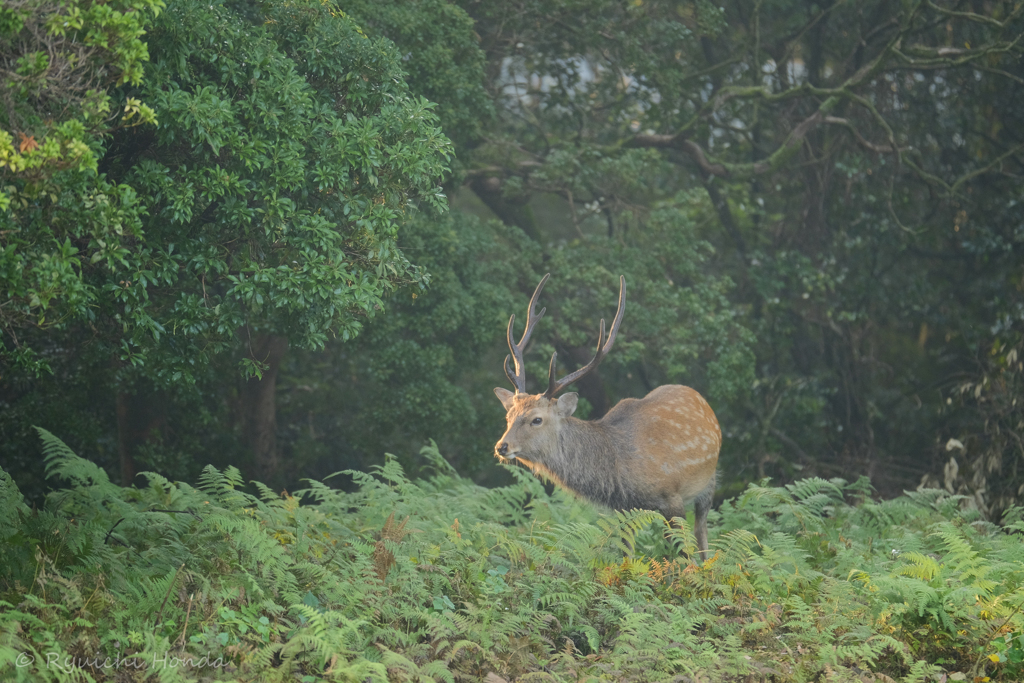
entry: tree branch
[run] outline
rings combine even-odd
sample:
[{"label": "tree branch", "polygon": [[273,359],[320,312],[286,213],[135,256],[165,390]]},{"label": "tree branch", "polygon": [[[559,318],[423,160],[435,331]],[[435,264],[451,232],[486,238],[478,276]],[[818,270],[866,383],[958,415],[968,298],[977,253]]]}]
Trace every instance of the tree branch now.
[{"label": "tree branch", "polygon": [[1001,22],[993,18],[971,12],[964,12],[951,10],[938,6],[929,0],[926,4],[929,8],[947,17],[963,19],[996,27],[1002,29],[1006,27],[1024,11],[1024,5],[1018,4],[1017,6],[1005,20]]},{"label": "tree branch", "polygon": [[888,145],[880,145],[869,141],[864,138],[856,127],[847,119],[839,117],[825,116],[822,123],[842,126],[848,129],[852,133],[859,144],[870,151],[882,154],[889,154],[898,151],[906,151],[910,148],[894,148]]},{"label": "tree branch", "polygon": [[636,135],[626,143],[626,147],[655,148],[670,148],[679,150],[690,156],[706,174],[734,180],[747,178],[771,172],[782,166],[799,148],[807,134],[821,123],[824,117],[821,108],[795,127],[782,145],[766,158],[755,162],[737,163],[718,162],[709,160],[706,153],[698,144],[679,135]]}]

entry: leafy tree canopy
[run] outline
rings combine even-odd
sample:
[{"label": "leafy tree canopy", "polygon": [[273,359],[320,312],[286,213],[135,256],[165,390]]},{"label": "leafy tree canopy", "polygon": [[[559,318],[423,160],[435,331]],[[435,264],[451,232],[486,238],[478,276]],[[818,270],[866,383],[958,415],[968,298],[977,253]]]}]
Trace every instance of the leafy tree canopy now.
[{"label": "leafy tree canopy", "polygon": [[46,360],[38,355],[39,345],[23,338],[34,329],[48,329],[86,315],[97,298],[98,283],[90,282],[84,270],[114,271],[125,264],[122,242],[139,229],[139,210],[133,190],[96,174],[99,159],[103,156],[102,138],[112,130],[156,122],[153,110],[136,98],[113,93],[114,86],[140,83],[149,51],[142,39],[144,28],[165,4],[160,0],[69,1],[58,4],[29,0],[6,2],[0,9],[0,267],[0,359],[37,370],[47,368]]},{"label": "leafy tree canopy", "polygon": [[[174,1],[150,26],[148,40],[151,58],[141,85],[118,92],[151,105],[160,123],[114,131],[96,170],[80,169],[81,177],[118,188],[117,196],[89,192],[51,197],[7,208],[4,252],[18,263],[4,269],[10,307],[22,314],[19,320],[8,317],[6,347],[32,351],[32,341],[14,334],[53,323],[81,334],[160,381],[189,380],[208,359],[255,334],[271,331],[288,334],[296,346],[321,347],[331,331],[346,339],[358,333],[360,320],[382,310],[382,296],[399,282],[418,281],[424,276],[400,253],[395,241],[399,225],[414,205],[437,211],[447,206],[438,185],[451,151],[430,104],[410,94],[403,80],[400,56],[389,41],[368,38],[348,16],[323,2],[245,3]],[[32,296],[32,269],[18,264],[46,264],[47,296]]]}]

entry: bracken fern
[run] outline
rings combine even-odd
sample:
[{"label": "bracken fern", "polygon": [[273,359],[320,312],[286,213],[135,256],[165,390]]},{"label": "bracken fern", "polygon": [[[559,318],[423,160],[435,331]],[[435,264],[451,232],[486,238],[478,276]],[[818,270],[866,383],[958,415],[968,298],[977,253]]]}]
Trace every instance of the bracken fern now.
[{"label": "bracken fern", "polygon": [[49,475],[66,481],[41,510],[29,511],[11,479],[0,470],[0,670],[3,680],[479,681],[492,674],[492,680],[925,681],[955,674],[998,681],[1021,680],[1018,638],[1024,630],[1024,553],[1020,510],[1010,509],[1004,528],[981,522],[945,492],[923,490],[892,501],[872,502],[866,481],[808,479],[779,489],[761,482],[711,513],[712,557],[697,565],[691,524],[647,511],[602,512],[559,491],[549,494],[533,476],[513,469],[513,485],[488,490],[458,476],[432,444],[421,451],[429,476],[412,481],[392,457],[370,472],[347,472],[356,489],[346,493],[312,480],[305,489],[284,495],[243,481],[238,470],[206,468],[195,487],[146,473],[144,486],[123,488],[41,429]]}]

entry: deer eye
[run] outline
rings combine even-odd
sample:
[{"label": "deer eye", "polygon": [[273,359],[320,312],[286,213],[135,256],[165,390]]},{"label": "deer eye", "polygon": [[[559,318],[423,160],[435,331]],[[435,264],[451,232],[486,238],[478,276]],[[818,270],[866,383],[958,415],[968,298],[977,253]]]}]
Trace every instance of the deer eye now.
[{"label": "deer eye", "polygon": [[531,424],[535,426],[541,424],[543,420],[540,417],[536,417],[538,418],[533,419],[531,423]]}]

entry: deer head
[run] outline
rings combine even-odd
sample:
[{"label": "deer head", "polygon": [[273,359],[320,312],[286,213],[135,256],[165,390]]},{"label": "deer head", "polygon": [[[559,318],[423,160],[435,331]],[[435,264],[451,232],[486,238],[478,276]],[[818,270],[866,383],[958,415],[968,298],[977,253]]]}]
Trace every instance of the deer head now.
[{"label": "deer head", "polygon": [[536,325],[547,309],[536,312],[537,301],[550,274],[546,274],[536,288],[528,306],[526,328],[518,344],[514,342],[513,332],[515,315],[511,316],[507,331],[507,339],[511,354],[505,358],[504,371],[515,388],[515,393],[500,387],[493,390],[506,409],[507,430],[495,448],[496,456],[506,461],[518,458],[542,465],[546,454],[556,451],[562,423],[573,415],[579,399],[577,393],[568,393],[556,399],[557,394],[571,384],[595,369],[611,349],[624,313],[625,293],[625,279],[621,275],[618,308],[608,335],[605,340],[605,319],[600,320],[597,349],[594,357],[587,365],[556,380],[557,351],[550,358],[547,390],[543,394],[531,395],[526,392],[526,380],[523,353]]}]

